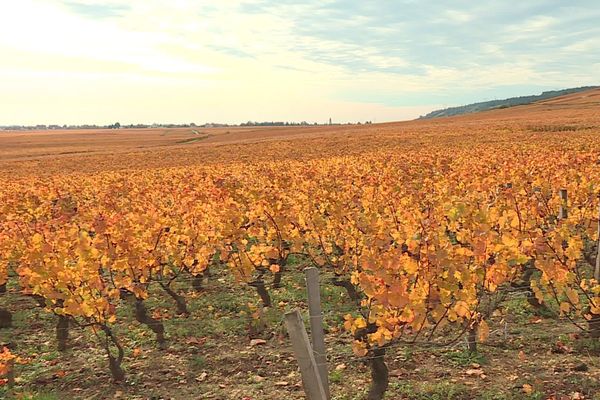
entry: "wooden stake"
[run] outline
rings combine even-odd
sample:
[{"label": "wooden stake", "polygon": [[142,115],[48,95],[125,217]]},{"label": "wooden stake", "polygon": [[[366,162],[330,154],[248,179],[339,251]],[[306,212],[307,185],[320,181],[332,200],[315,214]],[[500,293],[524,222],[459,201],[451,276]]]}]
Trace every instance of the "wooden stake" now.
[{"label": "wooden stake", "polygon": [[568,218],[567,205],[568,198],[567,189],[560,189],[559,195],[562,202],[559,213],[559,219],[566,219]]},{"label": "wooden stake", "polygon": [[[597,250],[596,261],[595,266],[594,277],[597,282],[600,282],[600,203],[599,201],[598,218],[598,233]],[[600,195],[599,198],[600,200]]]},{"label": "wooden stake", "polygon": [[319,271],[316,267],[309,267],[304,270],[306,278],[311,331],[312,347],[314,356],[319,372],[321,380],[327,399],[330,399],[330,395],[328,379],[328,373],[325,342],[324,338],[323,319],[320,296]]},{"label": "wooden stake", "polygon": [[291,340],[294,353],[299,364],[302,377],[303,385],[306,395],[309,400],[328,400],[324,391],[320,376],[309,340],[300,312],[297,309],[285,314],[285,320],[287,329]]}]

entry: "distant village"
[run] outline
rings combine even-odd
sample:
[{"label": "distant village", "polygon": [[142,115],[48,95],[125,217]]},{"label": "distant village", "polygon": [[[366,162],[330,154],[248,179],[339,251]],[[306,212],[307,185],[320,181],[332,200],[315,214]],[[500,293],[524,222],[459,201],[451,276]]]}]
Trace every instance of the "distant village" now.
[{"label": "distant village", "polygon": [[310,123],[305,121],[297,122],[265,121],[267,122],[250,121],[239,124],[212,123],[198,124],[193,123],[185,124],[121,124],[118,122],[107,125],[91,125],[87,124],[81,125],[59,125],[55,124],[49,125],[40,124],[36,125],[14,125],[0,126],[0,131],[41,130],[71,130],[94,129],[138,129],[161,128],[209,128],[232,127],[272,126],[276,127],[287,126],[316,126],[339,125],[353,125],[372,124],[372,121],[359,122],[335,123],[330,119],[325,123],[320,123],[314,122]]}]

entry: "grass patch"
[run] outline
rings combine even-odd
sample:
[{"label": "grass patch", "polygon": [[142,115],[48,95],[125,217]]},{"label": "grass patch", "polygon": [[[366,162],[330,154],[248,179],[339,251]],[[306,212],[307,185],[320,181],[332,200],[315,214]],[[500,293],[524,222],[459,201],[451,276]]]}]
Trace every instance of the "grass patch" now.
[{"label": "grass patch", "polygon": [[207,362],[206,358],[200,355],[195,355],[193,356],[192,356],[189,362],[190,369],[195,370],[201,370],[203,369],[207,366]]},{"label": "grass patch", "polygon": [[60,396],[56,394],[51,392],[27,393],[10,393],[8,389],[0,388],[0,398],[11,400],[60,400],[65,398],[65,396]]},{"label": "grass patch", "polygon": [[541,400],[545,398],[543,393],[538,391],[534,391],[530,394],[526,394],[520,390],[518,393],[514,393],[505,391],[487,390],[482,392],[479,398],[482,400]]},{"label": "grass patch", "polygon": [[457,351],[443,353],[443,356],[448,360],[454,364],[458,366],[468,366],[475,363],[483,365],[488,363],[487,359],[483,354],[479,353],[473,353],[467,350]]},{"label": "grass patch", "polygon": [[600,355],[600,340],[596,338],[581,338],[573,341],[573,347],[576,351],[580,353],[596,355]]},{"label": "grass patch", "polygon": [[343,372],[340,370],[334,370],[330,372],[329,377],[330,382],[335,383],[337,384],[342,382],[343,378]]},{"label": "grass patch", "polygon": [[390,383],[389,391],[397,396],[392,398],[398,398],[416,400],[451,400],[466,399],[470,398],[468,388],[464,385],[459,383],[449,382],[423,383],[399,382]]}]

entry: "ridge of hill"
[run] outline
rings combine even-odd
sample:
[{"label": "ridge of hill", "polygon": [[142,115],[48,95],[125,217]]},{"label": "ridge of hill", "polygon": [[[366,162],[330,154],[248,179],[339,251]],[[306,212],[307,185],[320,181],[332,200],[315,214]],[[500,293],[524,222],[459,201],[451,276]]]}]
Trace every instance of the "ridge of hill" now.
[{"label": "ridge of hill", "polygon": [[529,104],[539,101],[545,100],[589,90],[599,88],[600,86],[586,86],[559,90],[546,91],[538,95],[534,95],[515,97],[505,99],[480,102],[470,104],[461,106],[447,108],[433,111],[419,118],[420,119],[428,119],[460,115],[496,109],[500,109]]}]

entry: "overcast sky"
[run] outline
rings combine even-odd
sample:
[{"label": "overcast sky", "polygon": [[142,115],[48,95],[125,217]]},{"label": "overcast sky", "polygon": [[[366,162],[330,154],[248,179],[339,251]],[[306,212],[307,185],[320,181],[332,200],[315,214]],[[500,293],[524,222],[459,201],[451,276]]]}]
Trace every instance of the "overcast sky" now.
[{"label": "overcast sky", "polygon": [[338,122],[371,120],[379,122],[414,118],[435,108],[497,98],[538,93],[544,90],[600,83],[600,3],[596,0],[451,1],[249,0],[106,0],[0,0],[0,124],[79,123],[225,122],[236,123],[249,120],[326,121],[329,117]]}]

